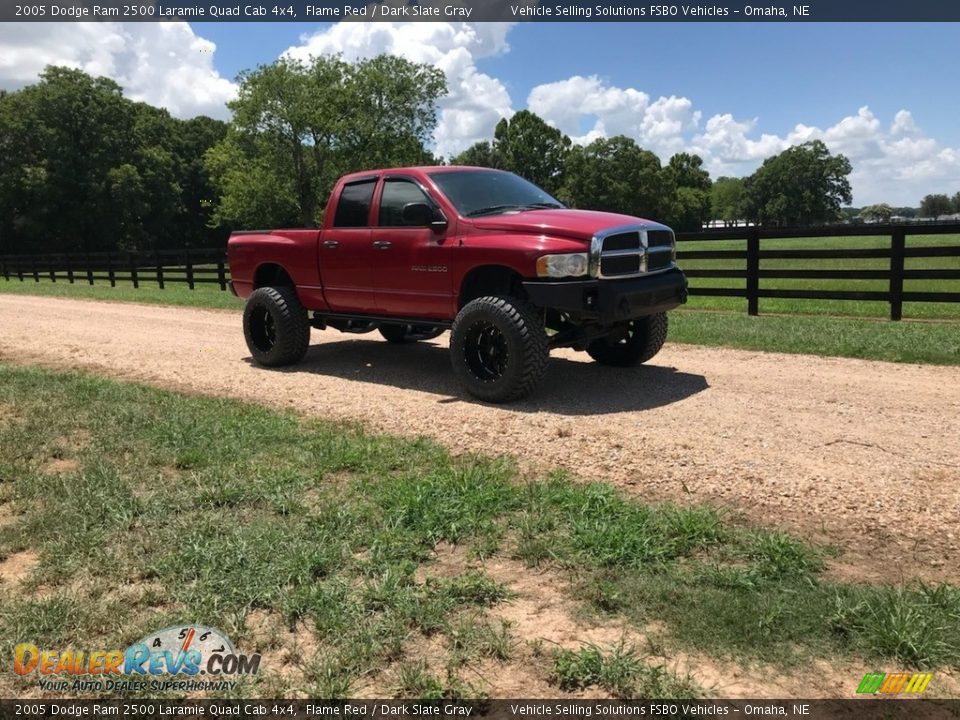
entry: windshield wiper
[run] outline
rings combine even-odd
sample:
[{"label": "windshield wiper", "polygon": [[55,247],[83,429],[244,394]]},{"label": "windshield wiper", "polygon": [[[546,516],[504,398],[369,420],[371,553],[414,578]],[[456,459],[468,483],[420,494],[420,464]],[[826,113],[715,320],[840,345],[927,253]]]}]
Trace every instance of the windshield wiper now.
[{"label": "windshield wiper", "polygon": [[471,217],[493,213],[498,211],[521,208],[523,206],[515,204],[501,204],[486,207],[471,211],[472,212],[467,213],[467,217]]},{"label": "windshield wiper", "polygon": [[549,202],[542,202],[538,203],[532,203],[524,205],[522,209],[562,209],[565,207],[559,203]]},{"label": "windshield wiper", "polygon": [[549,202],[539,202],[541,203],[517,204],[504,204],[491,206],[471,211],[466,216],[473,217],[481,215],[490,214],[500,211],[515,209],[521,210],[544,209],[562,209],[564,206],[557,203]]}]

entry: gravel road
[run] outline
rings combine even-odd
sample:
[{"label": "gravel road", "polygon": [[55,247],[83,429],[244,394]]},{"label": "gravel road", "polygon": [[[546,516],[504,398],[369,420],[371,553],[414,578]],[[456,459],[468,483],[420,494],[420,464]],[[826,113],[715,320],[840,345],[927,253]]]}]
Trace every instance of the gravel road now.
[{"label": "gravel road", "polygon": [[409,436],[427,435],[458,451],[506,452],[518,456],[525,472],[563,465],[580,478],[604,479],[646,499],[718,503],[753,522],[803,533],[845,549],[830,571],[849,580],[960,579],[960,367],[919,366],[668,344],[650,365],[634,369],[603,368],[589,361],[585,354],[566,350],[554,352],[545,382],[534,397],[506,407],[473,402],[460,391],[450,371],[445,335],[432,342],[409,346],[389,346],[378,334],[358,335],[313,331],[313,344],[303,364],[281,372],[253,367],[243,341],[239,313],[0,294],[0,360],[86,370],[181,390],[238,397],[331,418],[360,420],[373,429]]}]

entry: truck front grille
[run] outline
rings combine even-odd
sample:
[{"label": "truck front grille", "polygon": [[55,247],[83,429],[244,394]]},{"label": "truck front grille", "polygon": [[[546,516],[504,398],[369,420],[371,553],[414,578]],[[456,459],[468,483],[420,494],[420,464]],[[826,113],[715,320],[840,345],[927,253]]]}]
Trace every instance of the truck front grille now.
[{"label": "truck front grille", "polygon": [[603,278],[620,277],[631,277],[667,269],[673,266],[674,234],[669,230],[625,227],[613,230],[608,234],[601,232],[595,237],[591,247],[591,275]]}]

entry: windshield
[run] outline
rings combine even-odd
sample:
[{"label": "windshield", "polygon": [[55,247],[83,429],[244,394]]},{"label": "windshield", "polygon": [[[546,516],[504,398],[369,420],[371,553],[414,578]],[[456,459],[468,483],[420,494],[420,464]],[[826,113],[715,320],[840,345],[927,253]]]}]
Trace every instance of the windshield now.
[{"label": "windshield", "polygon": [[535,185],[509,172],[493,170],[464,170],[431,173],[430,176],[462,216],[473,217],[496,214],[515,210],[554,208],[564,207],[559,201]]}]

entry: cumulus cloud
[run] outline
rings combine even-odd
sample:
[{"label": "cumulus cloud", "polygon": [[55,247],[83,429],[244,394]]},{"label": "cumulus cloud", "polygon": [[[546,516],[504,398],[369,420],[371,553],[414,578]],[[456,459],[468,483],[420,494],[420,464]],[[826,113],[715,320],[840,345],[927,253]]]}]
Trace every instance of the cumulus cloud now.
[{"label": "cumulus cloud", "polygon": [[497,121],[513,114],[509,92],[501,81],[479,71],[476,65],[478,59],[509,51],[506,37],[511,26],[507,23],[421,22],[376,23],[342,22],[301,38],[301,44],[288,49],[283,55],[304,60],[310,57],[330,53],[342,53],[345,58],[353,60],[388,53],[401,56],[415,62],[431,64],[443,71],[447,79],[448,95],[441,101],[438,125],[434,136],[436,153],[447,156],[460,152],[476,141],[490,138]]},{"label": "cumulus cloud", "polygon": [[118,82],[130,98],[167,108],[173,115],[186,118],[202,114],[225,119],[229,114],[225,102],[235,97],[237,87],[231,82],[221,77],[213,65],[214,43],[196,35],[188,23],[0,23],[0,88],[13,90],[34,82],[46,65],[61,65],[79,69],[96,76],[107,76]]},{"label": "cumulus cloud", "polygon": [[761,132],[761,118],[739,119],[729,113],[717,113],[701,124],[702,116],[690,98],[671,96],[652,101],[641,89],[613,87],[598,76],[577,76],[537,86],[528,94],[527,106],[582,145],[600,137],[624,134],[657,153],[665,162],[673,153],[686,150],[700,155],[713,176],[742,176],[752,173],[765,159],[795,145],[817,139],[822,140],[832,152],[847,155],[853,166],[851,177],[855,204],[867,204],[884,201],[899,205],[915,205],[924,194],[960,187],[960,150],[941,146],[936,140],[925,135],[908,110],[900,110],[887,125],[866,106],[825,128],[798,123],[784,135]]}]

